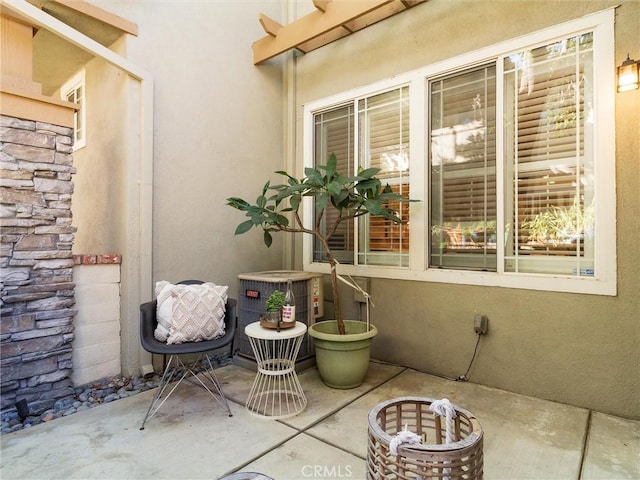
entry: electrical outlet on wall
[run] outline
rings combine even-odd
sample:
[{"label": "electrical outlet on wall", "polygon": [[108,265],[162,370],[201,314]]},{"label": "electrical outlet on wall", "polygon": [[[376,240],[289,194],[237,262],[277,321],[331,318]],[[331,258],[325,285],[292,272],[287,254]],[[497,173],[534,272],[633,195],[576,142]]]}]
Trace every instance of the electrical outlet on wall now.
[{"label": "electrical outlet on wall", "polygon": [[474,318],[474,330],[476,334],[481,335],[486,334],[488,330],[488,318],[486,315],[476,314]]}]

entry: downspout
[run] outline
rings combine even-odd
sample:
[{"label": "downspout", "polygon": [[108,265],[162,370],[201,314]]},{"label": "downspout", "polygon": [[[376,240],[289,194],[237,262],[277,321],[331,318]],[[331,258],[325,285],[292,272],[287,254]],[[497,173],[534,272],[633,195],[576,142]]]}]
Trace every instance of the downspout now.
[{"label": "downspout", "polygon": [[[301,176],[296,170],[296,100],[296,68],[297,64],[296,51],[292,50],[285,54],[285,60],[282,67],[283,81],[283,109],[284,125],[283,132],[284,166],[285,171],[292,172],[294,176]],[[295,235],[285,235],[283,243],[284,270],[295,270],[296,265],[302,265],[303,261],[299,254],[299,249],[295,248]],[[297,12],[295,0],[288,0],[283,2],[282,7],[283,16],[285,25],[296,20]]]},{"label": "downspout", "polygon": [[[137,205],[138,214],[137,249],[137,259],[129,259],[126,261],[137,261],[138,276],[136,285],[131,285],[134,294],[126,307],[126,315],[137,321],[139,304],[151,299],[153,294],[152,283],[152,252],[153,144],[153,78],[149,73],[97,42],[23,0],[3,0],[3,6],[37,26],[49,31],[87,52],[106,61],[121,70],[140,83],[141,94],[140,105],[140,127],[141,137],[139,147],[137,171],[138,194]],[[143,351],[138,340],[139,363],[143,374],[151,369],[151,354]]]}]

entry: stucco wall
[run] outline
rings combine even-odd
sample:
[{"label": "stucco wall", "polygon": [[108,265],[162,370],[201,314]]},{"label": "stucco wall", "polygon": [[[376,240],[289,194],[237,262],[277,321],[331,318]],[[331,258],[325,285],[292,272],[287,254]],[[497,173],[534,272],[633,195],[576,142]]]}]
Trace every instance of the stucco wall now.
[{"label": "stucco wall", "polygon": [[[638,288],[640,281],[640,258],[638,254],[638,142],[640,91],[634,91],[616,96],[617,151],[618,295],[614,297],[376,279],[370,283],[376,308],[371,313],[380,333],[374,344],[374,356],[438,375],[457,376],[466,372],[476,341],[473,326],[474,313],[479,312],[489,316],[489,334],[482,338],[474,366],[470,373],[470,381],[633,418],[640,418],[640,338]],[[297,63],[297,113],[300,121],[304,103],[423,66],[618,4],[615,29],[616,40],[615,53],[617,65],[630,53],[637,58],[640,29],[640,4],[636,1],[472,1],[431,0],[404,13],[300,58]],[[298,155],[302,152],[302,126],[299,121],[296,142]],[[356,311],[354,305],[346,305],[346,310]]]},{"label": "stucco wall", "polygon": [[283,167],[282,92],[281,64],[277,61],[261,69],[253,67],[251,44],[264,34],[257,20],[259,12],[263,12],[275,19],[280,19],[282,6],[277,2],[179,2],[128,2],[94,1],[97,5],[138,24],[139,36],[128,40],[127,58],[154,75],[154,168],[153,281],[197,278],[230,285],[232,292],[237,292],[237,273],[280,268],[282,260],[281,243],[277,243],[269,250],[260,247],[263,238],[258,233],[235,238],[234,229],[243,218],[225,205],[225,198],[252,195],[261,188],[266,176]]},{"label": "stucco wall", "polygon": [[[74,254],[92,254],[123,253],[126,247],[125,232],[127,225],[125,185],[125,167],[128,161],[136,162],[138,159],[127,159],[126,143],[128,124],[127,117],[123,114],[127,102],[126,87],[126,74],[99,58],[95,58],[85,66],[87,126],[87,147],[74,151],[74,158],[78,163],[78,172],[74,180],[75,187],[73,199],[74,225],[78,226],[78,230],[73,248]],[[111,47],[122,55],[124,38]]]}]

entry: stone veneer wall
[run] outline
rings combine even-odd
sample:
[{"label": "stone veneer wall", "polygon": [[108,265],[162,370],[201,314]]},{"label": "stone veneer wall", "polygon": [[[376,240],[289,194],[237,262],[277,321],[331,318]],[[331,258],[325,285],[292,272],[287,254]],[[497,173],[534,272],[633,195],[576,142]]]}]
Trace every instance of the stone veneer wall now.
[{"label": "stone veneer wall", "polygon": [[74,338],[75,296],[74,290],[72,246],[76,229],[72,225],[71,200],[73,189],[71,177],[75,172],[72,156],[73,129],[35,121],[24,120],[2,115],[0,119],[0,182],[1,290],[0,373],[1,378],[0,407],[2,411],[14,408],[16,402],[26,399],[31,413],[39,413],[53,406],[56,400],[72,394],[72,342]]}]

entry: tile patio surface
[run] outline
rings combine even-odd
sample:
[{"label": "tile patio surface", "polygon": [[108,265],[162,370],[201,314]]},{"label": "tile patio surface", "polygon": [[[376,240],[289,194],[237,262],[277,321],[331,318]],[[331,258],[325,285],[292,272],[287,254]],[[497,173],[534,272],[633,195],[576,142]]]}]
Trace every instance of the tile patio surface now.
[{"label": "tile patio surface", "polygon": [[260,419],[248,413],[244,407],[255,373],[233,364],[216,371],[230,402],[233,418],[202,389],[190,384],[182,385],[140,432],[139,428],[155,389],[4,436],[0,440],[0,479],[216,479],[235,472],[259,472],[278,480],[319,479],[364,479],[367,441],[367,414],[374,406],[383,401],[402,396],[422,396],[447,399],[477,416],[484,432],[484,479],[640,479],[640,423],[587,410],[485,387],[468,382],[455,382],[401,367],[372,362],[369,374],[362,386],[352,390],[334,390],[323,385],[314,367],[301,372],[299,377],[308,400],[307,408],[296,416],[281,420]]}]

